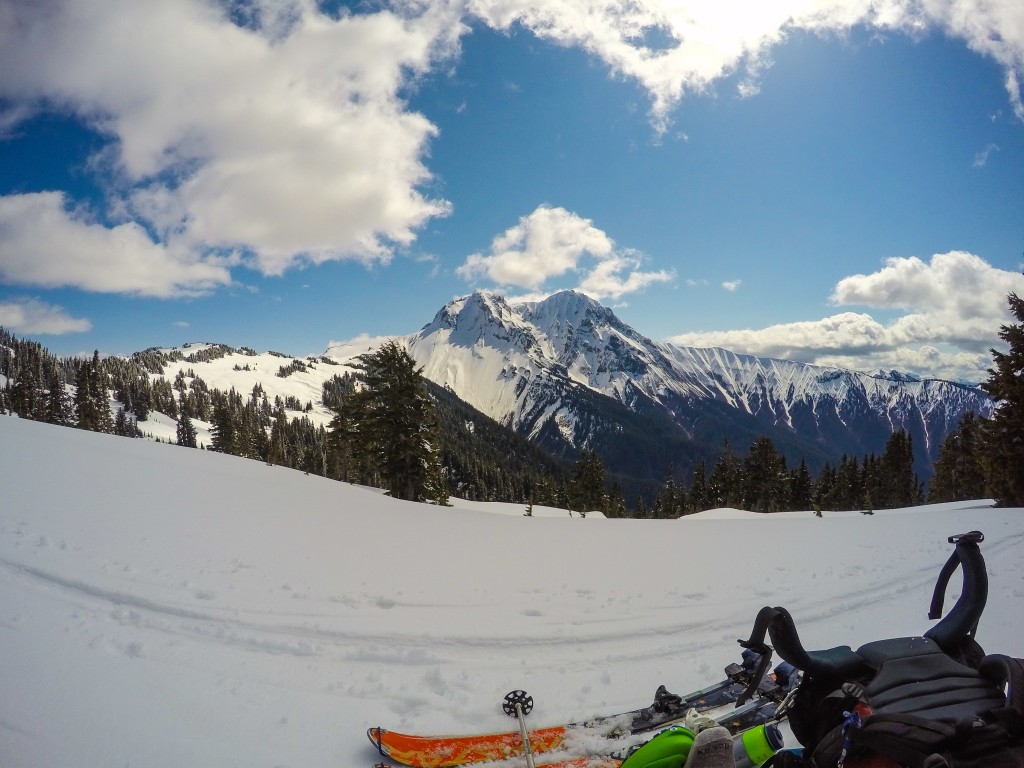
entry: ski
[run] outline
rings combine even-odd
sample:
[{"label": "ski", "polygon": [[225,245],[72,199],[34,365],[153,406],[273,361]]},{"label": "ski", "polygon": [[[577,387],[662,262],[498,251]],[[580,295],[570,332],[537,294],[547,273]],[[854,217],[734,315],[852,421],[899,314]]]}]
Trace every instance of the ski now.
[{"label": "ski", "polygon": [[[559,758],[538,749],[531,735],[531,742],[535,757],[539,751],[541,760],[535,763],[535,768],[620,768],[635,748],[623,747],[621,741],[628,733],[608,737],[604,747],[595,746],[593,733],[580,731],[582,725],[564,726],[567,730],[562,741],[555,749],[567,748]],[[735,736],[758,726],[776,722],[780,719],[779,710],[780,702],[772,698],[757,698],[741,706],[717,715],[713,718],[715,724],[724,726]],[[489,762],[488,768],[522,768],[524,763],[522,751],[517,749],[515,753],[496,758],[491,756],[478,762]],[[570,743],[575,735],[579,735],[586,744],[587,755],[565,756],[565,751],[573,751]],[[661,730],[679,724],[685,717],[678,721],[661,723],[650,730]],[[384,763],[379,763],[375,768],[393,768]],[[632,733],[643,733],[642,729]]]},{"label": "ski", "polygon": [[[527,734],[532,754],[541,754],[561,748],[570,734],[581,733],[608,739],[615,739],[660,728],[681,721],[692,710],[702,713],[721,708],[750,693],[748,689],[755,674],[756,659],[745,659],[745,664],[731,664],[726,669],[726,678],[717,683],[682,696],[669,693],[664,686],[660,686],[651,705],[643,708],[608,716],[603,716],[580,722],[529,730]],[[523,754],[523,734],[519,731],[464,736],[418,736],[375,727],[367,730],[368,738],[381,755],[415,768],[448,768],[469,763],[503,760]],[[756,691],[758,697],[725,714],[721,723],[732,730],[746,720],[746,713],[760,711],[761,704],[782,699],[783,691],[772,676],[765,676],[759,681]]]}]

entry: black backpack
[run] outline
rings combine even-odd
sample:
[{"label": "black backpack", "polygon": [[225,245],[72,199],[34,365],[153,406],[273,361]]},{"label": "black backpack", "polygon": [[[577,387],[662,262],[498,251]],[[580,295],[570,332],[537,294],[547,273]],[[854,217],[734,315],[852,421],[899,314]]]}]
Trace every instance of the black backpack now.
[{"label": "black backpack", "polygon": [[[908,768],[1024,768],[1024,665],[1021,660],[1001,655],[986,655],[974,637],[987,597],[987,574],[979,546],[985,536],[976,531],[948,538],[956,548],[938,576],[929,618],[940,618],[947,581],[959,566],[963,569],[963,591],[950,613],[922,636],[875,641],[853,651],[848,645],[821,651],[808,651],[802,646],[792,616],[782,607],[765,607],[759,613],[750,640],[740,642],[745,647],[761,653],[765,669],[772,649],[803,674],[787,712],[791,729],[804,748],[802,756],[781,752],[773,764],[782,768],[829,768],[863,766],[904,766]],[[772,646],[763,642],[767,633]]]}]

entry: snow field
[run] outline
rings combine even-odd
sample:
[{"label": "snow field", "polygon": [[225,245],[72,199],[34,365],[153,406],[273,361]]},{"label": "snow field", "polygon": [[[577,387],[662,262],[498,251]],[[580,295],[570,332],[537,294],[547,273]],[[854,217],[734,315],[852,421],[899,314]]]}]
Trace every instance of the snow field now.
[{"label": "snow field", "polygon": [[[244,459],[0,417],[0,681],[0,764],[10,768],[96,766],[371,766],[377,757],[363,734],[372,725],[419,732],[485,731],[512,727],[499,706],[506,691],[525,688],[537,701],[532,720],[539,726],[647,704],[659,683],[680,694],[721,678],[722,667],[740,657],[736,638],[747,636],[758,609],[767,603],[789,608],[809,649],[923,633],[934,579],[951,550],[946,536],[975,528],[985,532],[991,596],[978,636],[985,649],[1023,656],[1024,515],[979,501],[863,515],[794,513],[766,516],[721,509],[676,521],[583,520],[539,507],[526,519],[523,506],[462,503],[442,509],[395,501],[375,492]],[[959,581],[954,577],[946,603],[951,607]]]}]

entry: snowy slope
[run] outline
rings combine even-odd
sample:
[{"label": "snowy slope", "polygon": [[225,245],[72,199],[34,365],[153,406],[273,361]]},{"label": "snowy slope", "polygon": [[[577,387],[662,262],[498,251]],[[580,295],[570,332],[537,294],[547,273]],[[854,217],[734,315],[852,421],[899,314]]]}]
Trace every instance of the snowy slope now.
[{"label": "snowy slope", "polygon": [[0,762],[7,768],[242,766],[349,767],[375,762],[363,731],[372,724],[423,731],[487,730],[508,726],[499,701],[512,688],[525,688],[536,698],[535,721],[553,722],[646,703],[660,682],[679,692],[718,678],[762,604],[786,605],[810,648],[922,632],[934,577],[948,554],[947,535],[975,528],[983,530],[992,590],[978,638],[986,649],[1024,655],[1023,510],[996,510],[981,502],[861,515],[795,513],[764,517],[721,510],[670,522],[483,514],[471,504],[439,508],[394,501],[378,493],[228,456],[44,425],[0,416],[0,672]]}]

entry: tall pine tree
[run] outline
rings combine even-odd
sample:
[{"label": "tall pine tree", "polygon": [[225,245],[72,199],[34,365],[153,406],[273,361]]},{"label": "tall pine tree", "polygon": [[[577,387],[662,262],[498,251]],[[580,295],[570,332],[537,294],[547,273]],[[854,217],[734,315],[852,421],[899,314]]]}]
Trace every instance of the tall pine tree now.
[{"label": "tall pine tree", "polygon": [[930,484],[928,500],[933,503],[985,498],[989,496],[982,457],[982,422],[974,413],[968,412],[964,416],[957,430],[948,434],[941,445],[938,457],[934,466],[935,472]]},{"label": "tall pine tree", "polygon": [[111,415],[109,403],[108,377],[99,358],[98,351],[94,351],[91,361],[82,361],[79,365],[76,381],[77,387],[74,401],[79,428],[99,432],[114,433],[114,421]]},{"label": "tall pine tree", "polygon": [[599,511],[604,512],[606,506],[605,469],[600,457],[595,451],[584,449],[571,472],[569,491],[570,501],[570,508],[578,511],[583,515],[591,511]]},{"label": "tall pine tree", "polygon": [[992,418],[987,424],[984,433],[986,468],[991,490],[999,506],[1010,507],[1024,507],[1024,300],[1012,292],[1008,297],[1009,311],[1018,322],[1002,325],[998,336],[1010,346],[1006,353],[993,349],[994,367],[989,370],[989,378],[982,386],[998,403]]},{"label": "tall pine tree", "polygon": [[188,410],[185,406],[185,398],[183,394],[181,398],[182,404],[179,410],[179,415],[176,432],[176,441],[179,446],[197,448],[197,432],[191,420]]},{"label": "tall pine tree", "polygon": [[389,341],[375,352],[362,354],[354,367],[362,387],[348,398],[354,434],[352,444],[354,457],[368,468],[378,473],[384,486],[393,497],[408,500],[447,503],[447,494],[440,462],[441,453],[437,438],[437,422],[434,404],[427,392],[421,370],[407,351],[394,341]]},{"label": "tall pine tree", "polygon": [[922,502],[921,485],[913,469],[913,451],[912,438],[905,430],[897,430],[887,442],[885,450],[879,461],[878,467],[881,479],[879,492],[882,498],[872,499],[876,508],[899,508],[913,506]]}]

